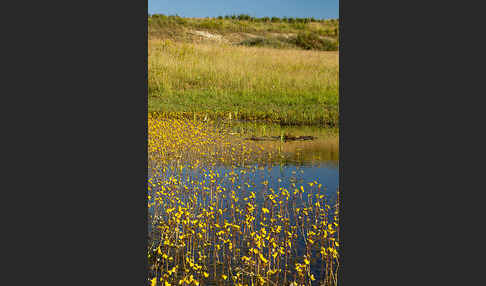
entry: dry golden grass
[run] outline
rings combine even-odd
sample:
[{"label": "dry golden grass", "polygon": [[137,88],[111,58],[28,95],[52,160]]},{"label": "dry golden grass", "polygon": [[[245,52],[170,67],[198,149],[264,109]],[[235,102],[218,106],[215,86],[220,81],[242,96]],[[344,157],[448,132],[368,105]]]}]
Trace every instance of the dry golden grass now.
[{"label": "dry golden grass", "polygon": [[275,49],[269,48],[234,46],[222,43],[212,44],[196,44],[180,43],[167,40],[149,40],[148,46],[149,94],[149,111],[236,112],[250,120],[253,114],[256,119],[274,119],[283,123],[326,122],[336,125],[338,116],[338,93],[339,59],[338,52],[331,52]]},{"label": "dry golden grass", "polygon": [[276,89],[281,91],[314,90],[318,91],[324,88],[336,88],[338,80],[338,52],[327,52],[296,50],[281,50],[269,48],[244,47],[240,46],[236,47],[222,44],[199,44],[195,45],[157,40],[150,40],[149,45],[149,59],[150,83],[155,85],[165,83],[168,90],[189,90],[197,88],[209,88],[223,91],[234,90],[259,91],[266,90],[271,91]]}]

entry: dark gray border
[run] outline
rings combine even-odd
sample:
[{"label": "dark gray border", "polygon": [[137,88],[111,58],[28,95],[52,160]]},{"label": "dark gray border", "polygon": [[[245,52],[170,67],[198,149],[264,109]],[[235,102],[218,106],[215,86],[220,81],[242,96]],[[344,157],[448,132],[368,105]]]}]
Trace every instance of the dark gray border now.
[{"label": "dark gray border", "polygon": [[[11,88],[3,92],[2,111],[12,111],[11,117],[3,119],[2,143],[12,143],[2,149],[12,157],[2,156],[3,169],[2,178],[2,210],[12,209],[3,216],[8,225],[2,231],[2,238],[11,238],[2,256],[9,265],[2,278],[11,280],[1,285],[142,285],[146,283],[147,155],[147,1],[88,1],[79,2],[33,3],[4,11],[13,16],[5,25],[12,36],[4,34],[4,46],[12,49],[3,53],[12,62],[2,84]],[[7,97],[15,102],[6,102]]]}]

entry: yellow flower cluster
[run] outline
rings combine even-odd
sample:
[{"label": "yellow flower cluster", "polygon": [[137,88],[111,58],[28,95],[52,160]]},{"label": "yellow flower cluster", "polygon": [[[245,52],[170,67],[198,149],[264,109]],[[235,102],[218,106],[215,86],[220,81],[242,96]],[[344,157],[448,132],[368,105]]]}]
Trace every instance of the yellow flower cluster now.
[{"label": "yellow flower cluster", "polygon": [[339,262],[339,223],[336,206],[324,194],[322,186],[317,181],[301,183],[291,178],[280,178],[288,183],[273,189],[267,178],[260,180],[257,175],[266,165],[274,154],[258,145],[229,135],[227,131],[216,128],[207,122],[149,117],[149,142],[148,147],[149,165],[148,198],[150,229],[150,239],[147,253],[153,276],[149,281],[154,285],[204,285],[212,283],[219,285],[309,285],[315,280],[325,285],[336,285]]}]

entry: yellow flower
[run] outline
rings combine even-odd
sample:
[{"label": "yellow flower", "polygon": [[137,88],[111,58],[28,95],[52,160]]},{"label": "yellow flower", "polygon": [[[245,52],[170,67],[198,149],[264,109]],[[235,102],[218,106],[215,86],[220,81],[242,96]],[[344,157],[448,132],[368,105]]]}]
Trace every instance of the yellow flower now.
[{"label": "yellow flower", "polygon": [[261,260],[262,260],[262,262],[266,264],[267,262],[268,264],[268,260],[260,253],[259,255]]}]

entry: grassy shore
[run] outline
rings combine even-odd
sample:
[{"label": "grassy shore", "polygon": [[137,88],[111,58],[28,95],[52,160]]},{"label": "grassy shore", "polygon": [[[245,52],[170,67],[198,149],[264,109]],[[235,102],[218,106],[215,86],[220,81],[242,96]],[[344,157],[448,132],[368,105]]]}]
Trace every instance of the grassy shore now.
[{"label": "grassy shore", "polygon": [[338,126],[338,93],[339,57],[338,52],[329,52],[293,49],[279,49],[259,47],[236,46],[223,41],[217,41],[196,43],[178,42],[168,39],[160,40],[149,39],[148,64],[149,112],[160,112],[173,117],[183,116],[190,117],[197,116],[215,118],[227,118],[270,121],[282,124],[295,125],[305,125]]}]

